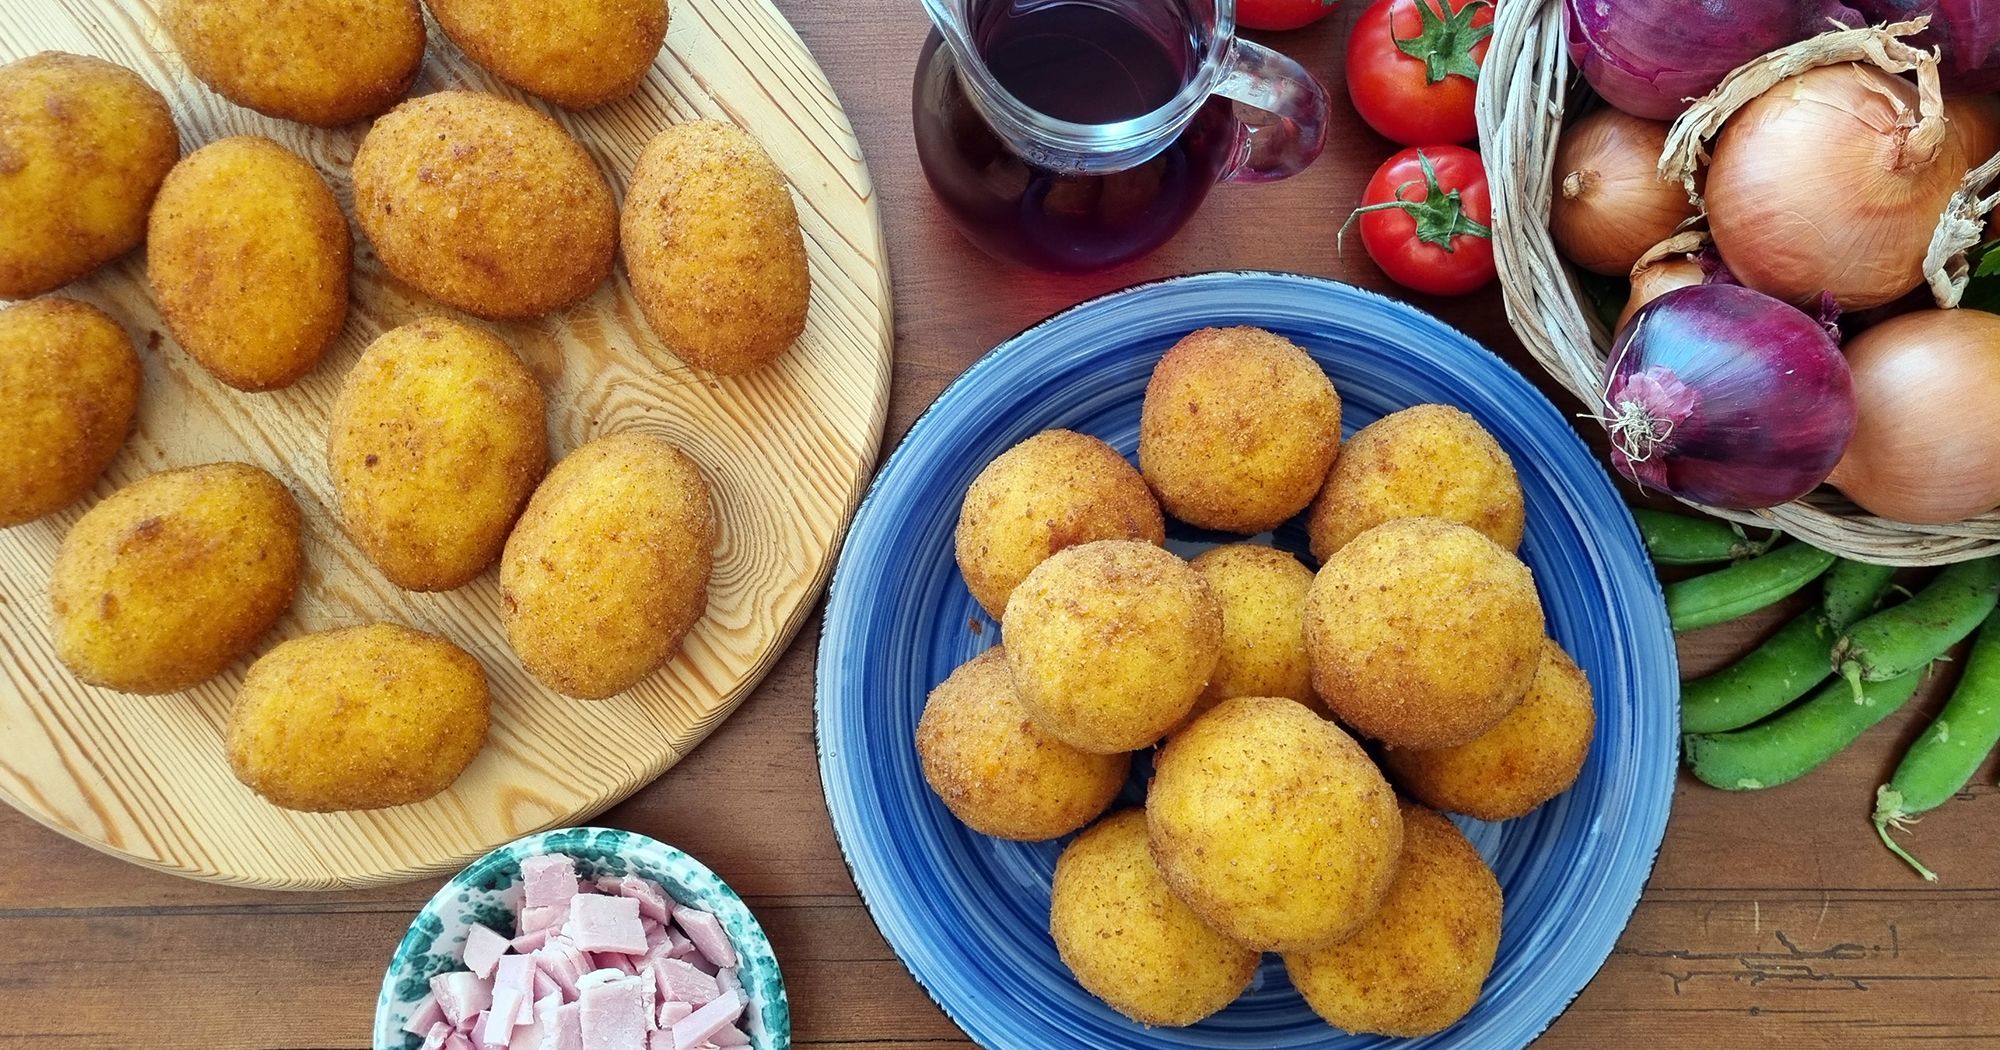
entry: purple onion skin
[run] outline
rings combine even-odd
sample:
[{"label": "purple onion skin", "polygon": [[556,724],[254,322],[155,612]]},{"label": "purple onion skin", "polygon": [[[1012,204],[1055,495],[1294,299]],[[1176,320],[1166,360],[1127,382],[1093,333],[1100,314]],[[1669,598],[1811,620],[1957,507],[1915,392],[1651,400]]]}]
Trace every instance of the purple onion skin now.
[{"label": "purple onion skin", "polygon": [[[1569,52],[1594,90],[1613,105],[1631,115],[1669,121],[1687,109],[1688,100],[1708,94],[1731,70],[1767,52],[1833,28],[1830,18],[1855,27],[1864,23],[1856,9],[1835,0],[1566,0]],[[1913,4],[1922,0],[1886,0]]]},{"label": "purple onion skin", "polygon": [[1837,344],[1817,320],[1779,300],[1737,285],[1707,284],[1675,289],[1636,312],[1613,346],[1603,413],[1612,437],[1614,468],[1640,485],[1718,508],[1759,509],[1801,498],[1822,483],[1841,459],[1854,430],[1855,406],[1850,372]]},{"label": "purple onion skin", "polygon": [[1941,47],[1940,77],[1947,95],[1971,95],[2000,90],[2000,0],[1853,0],[1854,5],[1872,22],[1899,22],[1921,15],[1931,15],[1931,26],[1923,33],[1909,39],[1911,43],[1922,48]]}]

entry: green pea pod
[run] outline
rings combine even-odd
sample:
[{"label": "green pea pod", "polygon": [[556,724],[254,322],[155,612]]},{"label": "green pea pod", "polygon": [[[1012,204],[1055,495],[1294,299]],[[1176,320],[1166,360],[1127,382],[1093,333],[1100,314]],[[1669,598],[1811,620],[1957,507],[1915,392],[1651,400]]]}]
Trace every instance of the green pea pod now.
[{"label": "green pea pod", "polygon": [[1799,615],[1734,664],[1713,673],[1682,684],[1681,721],[1683,733],[1717,733],[1746,726],[1790,704],[1827,677],[1826,656],[1836,632],[1826,624],[1822,610],[1816,608]]},{"label": "green pea pod", "polygon": [[1875,565],[1841,558],[1829,570],[1823,583],[1825,618],[1835,631],[1841,631],[1875,611],[1896,571],[1896,567]]},{"label": "green pea pod", "polygon": [[1672,630],[1680,632],[1726,622],[1768,606],[1792,594],[1823,574],[1834,563],[1835,556],[1802,543],[1789,543],[1747,561],[1699,576],[1670,584],[1664,587]]},{"label": "green pea pod", "polygon": [[1775,538],[1761,542],[1750,540],[1739,527],[1715,519],[1663,512],[1634,506],[1632,512],[1648,554],[1657,565],[1696,565],[1736,561],[1763,553]]},{"label": "green pea pod", "polygon": [[1909,749],[1889,782],[1878,789],[1874,825],[1886,846],[1930,881],[1938,877],[1891,839],[1889,828],[1904,830],[1913,817],[1942,805],[1970,781],[1978,766],[2000,741],[2000,611],[1989,615],[1968,656],[1963,674],[1949,699],[1930,726]]},{"label": "green pea pod", "polygon": [[1684,749],[1692,773],[1704,783],[1727,790],[1755,790],[1785,784],[1823,765],[1866,731],[1905,704],[1914,693],[1922,677],[1922,670],[1894,679],[1866,684],[1861,700],[1857,703],[1844,682],[1831,681],[1809,700],[1759,724],[1727,733],[1690,735],[1684,738]]},{"label": "green pea pod", "polygon": [[1950,566],[1907,602],[1859,621],[1836,642],[1831,651],[1831,668],[1848,680],[1857,700],[1863,683],[1889,680],[1923,668],[1977,628],[2000,602],[2000,558],[1986,558]]}]

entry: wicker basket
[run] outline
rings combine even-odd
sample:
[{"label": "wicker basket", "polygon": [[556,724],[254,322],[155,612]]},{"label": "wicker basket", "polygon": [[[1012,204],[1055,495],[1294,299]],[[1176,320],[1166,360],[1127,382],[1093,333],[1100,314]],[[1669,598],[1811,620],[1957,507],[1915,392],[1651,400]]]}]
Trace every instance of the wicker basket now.
[{"label": "wicker basket", "polygon": [[[1497,264],[1506,308],[1517,334],[1537,361],[1559,382],[1591,407],[1599,404],[1611,335],[1586,302],[1570,268],[1557,254],[1548,226],[1554,189],[1553,159],[1571,89],[1563,0],[1510,0],[1497,5],[1494,33],[1484,68],[1478,102],[1481,145],[1491,183]],[[1753,526],[1774,527],[1823,549],[1868,562],[1903,565],[1935,565],[2000,553],[2000,511],[1948,525],[1916,526],[1868,515],[1832,489],[1824,487],[1799,501],[1760,511],[1725,510],[1689,503],[1708,514]],[[1978,173],[1974,173],[1940,226],[1951,227],[1956,213],[1958,237],[1979,211]],[[1962,287],[1962,258],[1956,275]]]}]

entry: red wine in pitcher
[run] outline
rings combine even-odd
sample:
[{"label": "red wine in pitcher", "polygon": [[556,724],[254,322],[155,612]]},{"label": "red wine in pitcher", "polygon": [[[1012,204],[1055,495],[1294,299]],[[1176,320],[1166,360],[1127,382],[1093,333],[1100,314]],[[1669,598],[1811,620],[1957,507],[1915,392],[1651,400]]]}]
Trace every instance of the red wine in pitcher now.
[{"label": "red wine in pitcher", "polygon": [[919,160],[936,195],[968,238],[995,256],[1043,269],[1084,272],[1113,266],[1148,252],[1171,237],[1206,197],[1236,147],[1237,124],[1227,99],[1209,98],[1180,133],[1152,156],[1122,170],[1093,174],[1048,158],[1030,157],[987,122],[967,92],[1002,89],[1032,111],[1031,119],[1105,127],[1141,120],[1177,98],[1196,71],[1200,45],[1179,0],[970,0],[970,36],[984,66],[962,77],[951,51],[933,32],[919,61],[912,106]]}]

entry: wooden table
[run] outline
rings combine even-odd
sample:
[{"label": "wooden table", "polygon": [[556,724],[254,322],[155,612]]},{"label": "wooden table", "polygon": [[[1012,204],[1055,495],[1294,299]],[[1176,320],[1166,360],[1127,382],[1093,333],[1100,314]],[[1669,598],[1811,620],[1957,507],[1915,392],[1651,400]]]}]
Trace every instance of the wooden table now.
[{"label": "wooden table", "polygon": [[[1990,764],[1963,797],[1924,819],[1915,842],[1946,881],[1927,886],[1879,846],[1867,822],[1874,789],[1941,700],[1935,687],[1828,767],[1791,786],[1749,796],[1712,791],[1682,776],[1667,839],[1643,901],[1606,967],[1538,1044],[1546,1048],[1873,1047],[1907,1044],[1940,1050],[2000,1046],[2000,798]],[[125,865],[63,838],[0,806],[0,1046],[31,1048],[364,1048],[381,969],[413,912],[439,879],[375,891],[288,895],[203,885]],[[908,79],[924,30],[915,0],[778,1],[822,61],[848,108],[873,168],[894,266],[899,340],[886,449],[959,371],[990,346],[1045,315],[1086,297],[1161,275],[1220,268],[1270,268],[1326,275],[1395,294],[1358,249],[1338,256],[1333,235],[1373,168],[1391,151],[1336,99],[1333,143],[1309,173],[1274,187],[1224,187],[1176,242],[1154,257],[1109,275],[1060,280],[1009,271],[971,250],[950,228],[916,170],[911,141]],[[773,938],[788,977],[799,1045],[928,1049],[970,1045],[916,985],[877,933],[845,869],[820,795],[812,726],[815,619],[745,706],[690,758],[600,820],[672,841],[704,859],[747,896]],[[1495,292],[1455,301],[1417,300],[1539,378],[1508,328]],[[1318,26],[1270,40],[1306,63],[1340,97],[1339,42],[1352,10]],[[1724,663],[1781,616],[1683,638],[1683,667],[1696,673]]]}]

